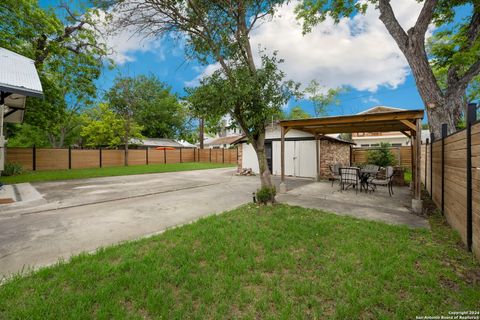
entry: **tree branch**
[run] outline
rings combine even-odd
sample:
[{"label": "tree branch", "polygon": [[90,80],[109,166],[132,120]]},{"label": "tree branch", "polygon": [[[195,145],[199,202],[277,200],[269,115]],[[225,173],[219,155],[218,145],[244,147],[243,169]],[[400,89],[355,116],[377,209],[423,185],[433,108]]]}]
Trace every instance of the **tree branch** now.
[{"label": "tree branch", "polygon": [[470,67],[464,75],[458,80],[456,88],[458,90],[464,91],[470,82],[475,77],[480,74],[480,59],[470,66]]},{"label": "tree branch", "polygon": [[434,11],[437,4],[439,0],[426,0],[414,26],[408,31],[408,35],[412,33],[415,37],[418,37],[424,40],[425,38],[425,34],[431,21],[432,21]]},{"label": "tree branch", "polygon": [[407,50],[409,38],[407,34],[401,26],[396,18],[392,8],[388,0],[379,0],[380,19],[384,24],[391,35],[397,43],[401,50],[404,52]]}]

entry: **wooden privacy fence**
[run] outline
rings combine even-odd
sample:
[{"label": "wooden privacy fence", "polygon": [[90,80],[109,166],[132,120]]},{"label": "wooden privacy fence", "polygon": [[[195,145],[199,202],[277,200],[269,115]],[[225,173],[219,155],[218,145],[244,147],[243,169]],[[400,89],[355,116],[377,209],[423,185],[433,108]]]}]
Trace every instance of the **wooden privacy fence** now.
[{"label": "wooden privacy fence", "polygon": [[467,128],[448,136],[446,135],[447,129],[446,125],[442,125],[442,137],[437,138],[432,136],[421,148],[421,176],[422,182],[436,205],[442,212],[451,226],[458,231],[468,249],[473,251],[478,258],[480,258],[480,122],[476,122],[476,105],[470,104],[467,114]]},{"label": "wooden privacy fence", "polygon": [[[392,153],[395,157],[397,165],[406,168],[412,168],[412,154],[410,146],[404,146],[400,147],[393,147],[389,148]],[[368,151],[378,149],[374,147],[362,147],[358,148],[352,148],[352,163],[356,163],[361,164],[367,163],[368,159]]]},{"label": "wooden privacy fence", "polygon": [[[26,170],[43,170],[76,169],[106,167],[123,166],[125,162],[125,150],[95,149],[55,149],[53,148],[43,149],[32,147],[34,148],[7,148],[6,161],[12,163],[18,163]],[[191,162],[201,162],[224,163],[236,164],[238,155],[237,149],[198,149],[187,148],[173,150],[135,149],[128,150],[128,165],[161,164]]]}]

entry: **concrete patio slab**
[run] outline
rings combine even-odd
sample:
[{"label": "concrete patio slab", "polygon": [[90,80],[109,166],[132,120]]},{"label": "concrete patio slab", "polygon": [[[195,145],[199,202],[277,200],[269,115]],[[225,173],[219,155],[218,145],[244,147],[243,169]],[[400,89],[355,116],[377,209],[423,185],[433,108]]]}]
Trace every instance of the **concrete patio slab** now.
[{"label": "concrete patio slab", "polygon": [[411,226],[409,227],[430,228],[427,220],[411,213],[410,209],[411,197],[410,191],[408,187],[394,187],[394,195],[390,197],[386,188],[379,187],[376,191],[367,193],[361,192],[356,193],[354,189],[350,189],[341,191],[337,182],[332,188],[331,182],[321,182],[313,183],[296,188],[284,194],[278,195],[277,200],[284,203],[333,212],[338,214],[373,220],[380,221],[392,224],[401,224]]}]

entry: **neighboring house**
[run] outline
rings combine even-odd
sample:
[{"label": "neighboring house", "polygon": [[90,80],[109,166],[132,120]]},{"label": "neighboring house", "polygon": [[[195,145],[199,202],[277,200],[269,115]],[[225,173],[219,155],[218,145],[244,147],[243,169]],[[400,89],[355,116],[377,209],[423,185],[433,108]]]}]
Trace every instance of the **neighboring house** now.
[{"label": "neighboring house", "polygon": [[[285,174],[290,176],[315,178],[317,168],[315,139],[313,135],[302,131],[295,130],[291,130],[286,134],[285,141]],[[319,139],[320,159],[320,178],[326,178],[330,177],[330,171],[329,166],[338,163],[345,165],[349,165],[351,148],[352,143],[330,136],[323,136]],[[281,147],[280,137],[281,137],[279,124],[272,124],[267,127],[266,132],[265,148],[268,165],[273,175],[281,175],[280,151]],[[258,162],[256,153],[252,146],[244,138],[238,142],[239,152],[239,165],[243,168],[251,168],[255,173],[259,172]]]},{"label": "neighboring house", "polygon": [[[378,147],[382,143],[390,143],[393,147],[408,146],[410,145],[410,139],[400,132],[368,132],[366,133],[361,132],[357,133],[352,133],[352,141],[355,143],[356,147]],[[366,114],[388,112],[401,111],[406,110],[392,107],[382,106],[376,106],[357,114]],[[429,130],[422,130],[422,142],[424,143],[427,137],[430,135]]]},{"label": "neighboring house", "polygon": [[204,141],[204,148],[229,148],[240,140],[245,136],[242,135],[233,135],[229,136],[212,138],[209,138]]},{"label": "neighboring house", "polygon": [[132,139],[131,138],[130,143],[140,147],[153,148],[161,147],[172,148],[195,148],[195,146],[194,145],[188,146],[178,141],[173,139],[161,138],[145,138],[143,139]]},{"label": "neighboring house", "polygon": [[[221,119],[220,126],[220,130],[213,136],[206,136],[204,140],[204,148],[229,148],[244,137],[243,133],[241,129],[237,128],[233,125],[233,122],[229,116],[226,116]],[[199,144],[197,142],[197,147]]]}]

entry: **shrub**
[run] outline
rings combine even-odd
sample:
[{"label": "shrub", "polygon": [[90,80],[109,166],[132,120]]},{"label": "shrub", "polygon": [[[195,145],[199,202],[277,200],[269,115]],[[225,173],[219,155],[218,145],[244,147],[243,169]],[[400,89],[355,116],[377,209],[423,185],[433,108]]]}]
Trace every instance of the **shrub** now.
[{"label": "shrub", "polygon": [[390,149],[391,146],[390,143],[381,143],[379,148],[372,150],[368,151],[367,157],[368,161],[369,164],[373,164],[377,165],[381,167],[392,166],[396,164],[396,161],[394,156]]},{"label": "shrub", "polygon": [[23,169],[21,165],[17,163],[6,163],[1,175],[4,176],[12,176],[21,174],[23,171]]},{"label": "shrub", "polygon": [[269,202],[274,202],[276,193],[276,189],[275,186],[269,187],[265,186],[257,190],[256,195],[258,203],[265,204]]}]

